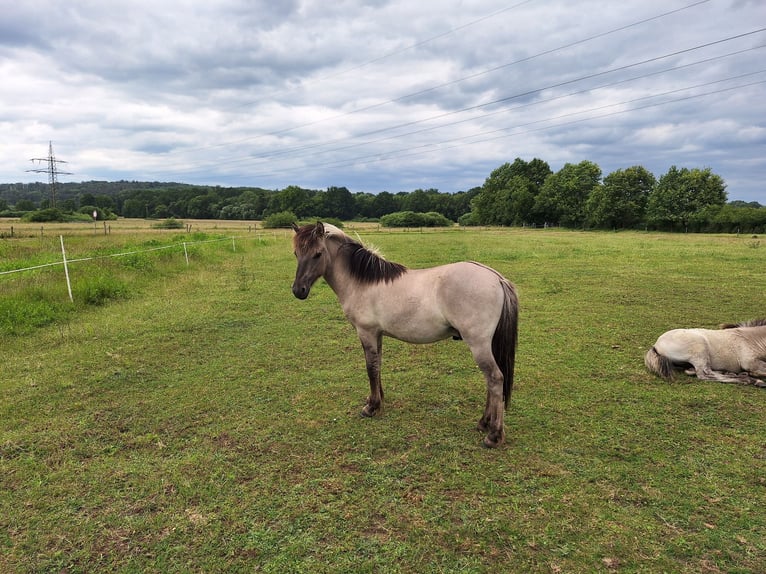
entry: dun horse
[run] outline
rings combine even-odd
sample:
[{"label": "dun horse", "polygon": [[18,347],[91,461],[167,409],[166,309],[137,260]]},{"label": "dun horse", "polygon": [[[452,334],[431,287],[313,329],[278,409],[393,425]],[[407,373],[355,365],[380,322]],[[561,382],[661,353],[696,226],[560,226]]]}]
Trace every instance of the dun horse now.
[{"label": "dun horse", "polygon": [[485,409],[477,427],[487,434],[483,443],[489,447],[499,446],[505,439],[503,418],[512,390],[517,339],[518,300],[514,286],[495,270],[475,262],[461,262],[425,269],[412,269],[386,260],[330,224],[318,224],[294,228],[293,244],[298,264],[292,290],[297,299],[306,299],[314,282],[321,276],[335,293],[346,316],[355,328],[364,351],[371,392],[361,413],[365,417],[375,416],[382,407],[383,395],[380,373],[383,335],[411,343],[430,343],[450,337],[465,340],[486,380],[487,392]]},{"label": "dun horse", "polygon": [[694,375],[703,380],[756,385],[760,387],[766,387],[766,381],[762,380],[766,375],[766,318],[732,325],[723,325],[721,329],[675,329],[662,334],[645,356],[645,364],[650,371],[666,379],[672,378],[675,369],[684,369],[687,374]]}]

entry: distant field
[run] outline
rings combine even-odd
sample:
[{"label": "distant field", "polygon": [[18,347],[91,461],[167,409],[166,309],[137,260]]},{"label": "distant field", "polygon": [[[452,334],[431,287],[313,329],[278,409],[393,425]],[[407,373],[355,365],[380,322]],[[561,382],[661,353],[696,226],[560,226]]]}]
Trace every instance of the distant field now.
[{"label": "distant field", "polygon": [[[91,223],[34,223],[22,222],[18,219],[0,218],[0,236],[9,236],[13,227],[14,236],[23,237],[28,237],[44,235],[56,235],[62,233],[69,235],[95,235],[158,232],[168,232],[155,227],[163,220],[127,219],[122,218],[112,221],[98,221]],[[247,232],[257,228],[263,229],[262,223],[253,221],[223,220],[185,220],[179,220],[190,226],[192,232],[198,231]]]},{"label": "distant field", "polygon": [[[518,229],[380,230],[374,225],[346,227],[392,259],[416,268],[470,258],[492,265],[516,283],[522,301],[517,381],[506,418],[507,445],[486,451],[475,428],[484,403],[483,380],[464,344],[452,340],[421,347],[385,340],[382,378],[387,400],[381,418],[363,419],[357,416],[368,390],[361,346],[328,287],[320,282],[305,302],[290,294],[295,265],[288,231],[266,231],[250,222],[192,222],[191,232],[150,229],[148,222],[121,220],[105,236],[103,226],[14,227],[15,239],[0,239],[0,270],[38,265],[60,257],[59,234],[73,257],[98,257],[71,265],[74,303],[69,302],[61,266],[0,276],[0,572],[725,572],[766,572],[766,390],[681,378],[670,384],[650,376],[643,367],[643,354],[661,332],[674,327],[710,326],[766,315],[766,240],[750,236],[601,233]],[[0,236],[11,223],[0,220]]]}]

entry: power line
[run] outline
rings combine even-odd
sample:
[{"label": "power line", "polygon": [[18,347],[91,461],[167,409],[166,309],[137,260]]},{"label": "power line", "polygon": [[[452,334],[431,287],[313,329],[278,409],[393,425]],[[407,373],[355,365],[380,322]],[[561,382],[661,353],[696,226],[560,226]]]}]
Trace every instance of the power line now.
[{"label": "power line", "polygon": [[[201,150],[240,144],[271,136],[276,136],[368,111],[388,105],[417,97],[447,87],[451,86],[495,72],[548,55],[645,24],[679,13],[709,2],[711,0],[698,0],[687,5],[636,21],[553,48],[516,60],[508,62],[414,92],[372,104],[346,112],[293,126],[267,132],[230,142],[195,148]],[[389,56],[385,56],[363,63],[358,67],[364,67],[370,63],[384,59]],[[434,39],[450,33],[448,32],[413,45],[415,46],[429,42]],[[519,6],[525,2],[499,10],[497,14]],[[488,16],[467,24],[466,26],[488,19]],[[753,34],[765,29],[761,29],[747,34]]]},{"label": "power line", "polygon": [[[504,108],[469,118],[412,131],[378,138],[366,141],[354,141],[361,137],[379,134],[491,106],[591,79],[653,63],[676,56],[763,32],[766,28],[736,35],[650,58],[602,71],[584,75],[576,78],[513,94],[484,103],[432,116],[329,141],[301,145],[289,148],[221,161],[218,165],[229,165],[257,160],[272,160],[281,156],[292,156],[295,160],[310,152],[315,155],[342,151],[388,140],[397,139],[472,121],[505,112],[538,105],[597,90],[710,62],[764,48],[763,44],[696,61],[646,73],[636,76],[582,89],[510,108]],[[318,149],[345,142],[350,142],[343,146],[326,149]],[[385,154],[387,152],[379,152],[375,155]]]},{"label": "power line", "polygon": [[[373,135],[420,124],[518,99],[576,83],[651,63],[734,39],[741,38],[743,34],[732,37],[640,61],[550,85],[521,92],[480,104],[446,112],[436,115],[362,133],[349,137],[274,151],[261,154],[257,157],[266,159],[353,140],[361,137]],[[588,88],[511,108],[504,107],[499,110],[465,119],[395,135],[350,144],[317,152],[315,153],[328,153],[402,137],[410,136],[483,118],[523,107],[529,107],[577,95],[666,73],[764,48],[765,44],[728,53],[636,76]],[[766,30],[762,29],[747,35]]]},{"label": "power line", "polygon": [[[492,101],[415,120],[357,134],[344,138],[283,148],[272,151],[256,152],[245,156],[221,158],[217,160],[201,162],[200,167],[181,169],[174,171],[179,174],[199,173],[208,170],[204,165],[221,167],[250,162],[257,164],[263,161],[271,161],[279,156],[288,156],[284,159],[296,161],[304,159],[311,153],[314,160],[310,164],[310,168],[319,170],[329,166],[344,165],[354,165],[358,162],[367,162],[372,158],[380,158],[387,157],[391,154],[405,154],[409,151],[428,147],[433,148],[454,141],[464,141],[465,138],[428,143],[423,146],[406,147],[395,151],[384,151],[345,159],[330,163],[315,161],[315,155],[342,151],[349,148],[356,148],[386,140],[396,139],[479,119],[506,111],[536,105],[635,80],[698,64],[764,47],[760,46],[737,51],[726,55],[713,57],[690,64],[679,65],[665,70],[652,72],[586,89],[575,91],[547,99],[475,116],[470,118],[413,131],[403,134],[386,136],[366,141],[357,141],[361,138],[392,131],[491,106],[496,106],[511,100],[610,74],[698,50],[763,32],[766,28],[754,30],[670,53],[602,71],[590,73],[582,76],[543,87],[512,94]],[[545,50],[528,57],[483,70],[415,92],[373,104],[369,106],[333,116],[279,130],[259,134],[233,142],[198,148],[195,151],[224,146],[281,134],[320,123],[334,120],[412,98],[524,62],[582,44],[586,42],[630,29],[706,3],[710,0],[700,0],[675,9],[585,37],[558,47]],[[282,169],[271,162],[264,173],[285,173],[291,171],[291,167]],[[360,64],[357,68],[365,66],[387,57],[383,57]],[[341,147],[330,147],[344,142],[349,142]],[[653,94],[658,97],[669,92]],[[720,90],[707,94],[719,93],[727,90]],[[550,121],[558,118],[549,118],[541,121]],[[250,177],[262,175],[250,173]],[[673,101],[682,101],[687,98],[681,98]],[[588,111],[593,111],[600,108],[594,108]],[[434,37],[439,38],[445,33]],[[471,138],[480,136],[475,134]],[[507,9],[519,6],[518,4]]]},{"label": "power line", "polygon": [[[318,83],[354,72],[376,63],[425,45],[437,40],[454,34],[459,31],[463,30],[517,8],[537,0],[524,0],[520,2],[497,10],[491,13],[465,23],[430,37],[415,42],[352,66],[343,69],[337,72],[305,82],[304,85],[309,85]],[[257,102],[252,101],[236,106],[234,109],[250,106]],[[215,147],[229,145],[224,143],[209,147]],[[710,1],[708,0],[701,0],[704,2]]]},{"label": "power line", "polygon": [[[766,83],[766,80],[757,81],[726,88],[681,97],[661,102],[650,103],[629,109],[616,111],[542,127],[506,133],[510,131],[577,115],[595,112],[613,107],[635,103],[644,100],[668,95],[682,91],[707,86],[721,82],[766,72],[766,70],[760,70],[755,72],[678,89],[579,111],[541,119],[527,123],[436,142],[430,142],[416,146],[385,152],[379,152],[357,157],[319,164],[320,168],[354,166],[372,161],[387,161],[431,153],[438,146],[445,144],[454,144],[447,147],[438,147],[440,151],[526,134],[575,124],[689,100],[700,98]],[[253,175],[254,177],[290,171],[292,170],[284,169]],[[465,140],[490,135],[474,141],[466,142]],[[491,135],[499,132],[507,132],[500,135]]]}]

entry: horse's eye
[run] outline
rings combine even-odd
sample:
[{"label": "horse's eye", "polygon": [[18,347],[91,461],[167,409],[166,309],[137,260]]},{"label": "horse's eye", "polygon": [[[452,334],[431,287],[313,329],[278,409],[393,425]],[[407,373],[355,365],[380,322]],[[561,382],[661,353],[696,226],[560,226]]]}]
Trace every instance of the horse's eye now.
[{"label": "horse's eye", "polygon": [[319,259],[322,254],[321,252],[317,252],[313,257],[315,259]]}]

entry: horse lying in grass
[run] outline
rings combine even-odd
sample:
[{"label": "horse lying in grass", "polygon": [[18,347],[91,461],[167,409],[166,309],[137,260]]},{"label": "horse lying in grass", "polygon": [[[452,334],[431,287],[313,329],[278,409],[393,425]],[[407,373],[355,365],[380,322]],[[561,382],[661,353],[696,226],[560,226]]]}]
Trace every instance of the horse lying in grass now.
[{"label": "horse lying in grass", "polygon": [[478,424],[479,429],[487,433],[483,443],[488,447],[496,447],[505,440],[503,416],[512,390],[517,341],[518,301],[514,286],[495,270],[475,262],[462,262],[424,269],[412,269],[386,260],[347,235],[335,226],[319,222],[314,225],[294,227],[293,247],[298,264],[292,290],[297,299],[306,299],[314,282],[321,276],[335,293],[346,316],[356,329],[364,351],[370,387],[370,394],[362,411],[363,416],[372,417],[381,409],[383,398],[380,373],[383,335],[411,343],[429,343],[451,337],[465,340],[486,380],[487,394],[484,413]]},{"label": "horse lying in grass", "polygon": [[684,369],[687,374],[694,375],[703,380],[752,385],[759,387],[766,387],[766,343],[766,318],[735,324],[727,324],[716,330],[706,329],[675,329],[662,334],[645,356],[645,364],[650,371],[666,379],[672,379],[675,369]]}]

